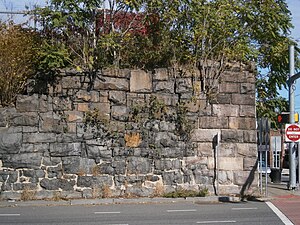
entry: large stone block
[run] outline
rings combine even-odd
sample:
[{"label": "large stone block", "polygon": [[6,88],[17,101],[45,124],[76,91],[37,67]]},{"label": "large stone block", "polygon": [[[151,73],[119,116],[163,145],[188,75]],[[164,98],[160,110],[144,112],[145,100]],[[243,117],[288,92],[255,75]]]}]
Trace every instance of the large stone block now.
[{"label": "large stone block", "polygon": [[174,81],[161,81],[159,82],[155,82],[154,85],[154,92],[159,92],[170,93],[174,93],[175,85]]},{"label": "large stone block", "polygon": [[48,143],[34,144],[27,144],[23,143],[21,148],[19,152],[22,153],[32,153],[36,152],[43,153],[47,153],[49,149],[49,145]]},{"label": "large stone block", "polygon": [[35,94],[30,96],[22,95],[18,95],[16,103],[16,108],[18,112],[35,112],[39,111],[39,98],[37,94]]},{"label": "large stone block", "polygon": [[198,119],[198,124],[196,125],[200,126],[197,128],[206,129],[227,129],[228,127],[228,117],[223,117],[213,116],[215,117],[209,116],[200,116]]},{"label": "large stone block", "polygon": [[151,170],[151,160],[146,158],[130,157],[128,159],[128,163],[127,170],[128,174],[146,174],[150,172]]},{"label": "large stone block", "polygon": [[111,116],[117,120],[123,121],[127,121],[128,117],[128,108],[126,106],[122,106],[116,105],[111,107]]},{"label": "large stone block", "polygon": [[169,70],[166,68],[159,68],[155,69],[155,71],[153,75],[153,79],[155,80],[166,81],[169,79]]},{"label": "large stone block", "polygon": [[84,114],[83,112],[75,111],[67,111],[63,112],[65,113],[67,121],[70,122],[83,122]]},{"label": "large stone block", "polygon": [[94,89],[97,90],[111,90],[128,91],[129,89],[129,81],[126,79],[121,78],[103,77],[103,79],[101,80],[96,80],[94,85]]},{"label": "large stone block", "polygon": [[251,105],[240,105],[240,107],[239,116],[244,117],[254,117],[256,116],[256,112],[255,107],[254,107]]},{"label": "large stone block", "polygon": [[145,71],[141,70],[133,70],[131,71],[130,82],[130,92],[152,92],[152,74],[146,73]]},{"label": "large stone block", "polygon": [[179,171],[175,170],[177,171],[163,172],[162,176],[163,182],[166,185],[171,185],[182,184],[183,182],[183,173],[182,175]]},{"label": "large stone block", "polygon": [[111,158],[112,156],[112,150],[108,148],[108,146],[103,142],[96,140],[87,140],[86,143],[86,149],[88,158],[90,158],[95,159],[99,157],[102,158]]},{"label": "large stone block", "polygon": [[213,114],[217,115],[221,120],[229,116],[233,117],[237,117],[239,114],[239,107],[238,105],[222,104],[224,105],[215,104],[212,106],[213,110]]},{"label": "large stone block", "polygon": [[238,171],[243,171],[244,166],[243,165],[243,157],[220,157],[219,160],[219,169],[221,170]]},{"label": "large stone block", "polygon": [[54,111],[58,111],[62,110],[64,111],[68,111],[72,110],[72,100],[68,97],[53,97],[53,109]]},{"label": "large stone block", "polygon": [[110,186],[113,184],[113,180],[111,176],[101,175],[103,176],[79,176],[77,182],[77,186],[82,187],[89,187],[93,188],[106,186]]},{"label": "large stone block", "polygon": [[20,168],[27,168],[36,169],[40,168],[42,159],[42,154],[40,153],[20,153],[18,154],[12,154],[8,155],[8,154],[3,156],[3,166],[6,167],[17,169]]},{"label": "large stone block", "polygon": [[175,92],[178,93],[183,93],[192,92],[193,88],[192,80],[189,78],[180,78],[176,79],[176,88]]},{"label": "large stone block", "polygon": [[63,124],[61,120],[60,116],[53,112],[49,112],[45,113],[40,113],[40,121],[39,128],[40,132],[45,132],[62,133],[63,131]]},{"label": "large stone block", "polygon": [[212,142],[216,135],[222,131],[218,129],[194,129],[191,136],[191,141],[198,142]]},{"label": "large stone block", "polygon": [[17,113],[10,116],[10,121],[9,121],[12,126],[38,126],[39,120],[39,116],[37,112],[26,112],[22,113]]},{"label": "large stone block", "polygon": [[255,106],[255,95],[253,94],[232,94],[232,104],[237,105],[250,105]]},{"label": "large stone block", "polygon": [[256,157],[257,155],[257,144],[255,143],[238,143],[237,146],[237,153],[242,156],[247,157]]},{"label": "large stone block", "polygon": [[80,76],[74,76],[74,74],[71,74],[71,76],[63,76],[62,79],[61,84],[63,89],[77,89],[81,88],[82,84],[81,83]]},{"label": "large stone block", "polygon": [[5,182],[10,184],[13,183],[17,182],[18,176],[19,176],[18,171],[2,171],[4,170],[0,171],[0,183],[4,183]]},{"label": "large stone block", "polygon": [[255,130],[256,128],[256,122],[255,118],[241,117],[229,117],[229,128],[232,129],[250,130]]},{"label": "large stone block", "polygon": [[242,130],[232,129],[225,129],[221,131],[221,138],[222,142],[233,142],[231,143],[238,142],[243,142],[243,136],[244,138],[243,134],[244,134]]},{"label": "large stone block", "polygon": [[80,143],[51,143],[50,146],[50,156],[62,156],[60,157],[69,156],[80,156],[82,151],[82,144]]},{"label": "large stone block", "polygon": [[220,82],[219,89],[220,93],[239,93],[240,91],[240,83],[228,82],[222,82],[221,84]]},{"label": "large stone block", "polygon": [[56,134],[52,133],[24,133],[23,136],[23,143],[52,143],[56,141]]},{"label": "large stone block", "polygon": [[126,104],[126,92],[122,91],[110,91],[109,94],[109,100],[113,102],[115,104],[119,104],[123,105]]},{"label": "large stone block", "polygon": [[21,148],[22,142],[22,134],[20,133],[9,133],[7,128],[3,128],[5,129],[0,129],[0,154],[14,154],[18,153]]},{"label": "large stone block", "polygon": [[212,143],[199,142],[198,144],[197,142],[197,156],[212,156],[213,154],[213,147]]}]

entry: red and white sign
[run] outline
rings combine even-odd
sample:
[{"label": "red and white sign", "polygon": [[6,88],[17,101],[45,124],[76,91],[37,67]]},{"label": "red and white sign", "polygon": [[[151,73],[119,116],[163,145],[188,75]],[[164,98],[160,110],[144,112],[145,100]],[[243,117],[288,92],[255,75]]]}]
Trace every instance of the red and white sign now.
[{"label": "red and white sign", "polygon": [[286,124],[285,129],[285,140],[288,142],[299,142],[300,140],[300,126],[297,124]]}]

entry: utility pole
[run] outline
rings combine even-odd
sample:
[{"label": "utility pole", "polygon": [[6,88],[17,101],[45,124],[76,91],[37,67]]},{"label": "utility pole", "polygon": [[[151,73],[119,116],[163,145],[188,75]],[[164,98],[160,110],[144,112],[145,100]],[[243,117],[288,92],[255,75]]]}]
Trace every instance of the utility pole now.
[{"label": "utility pole", "polygon": [[[295,93],[294,95],[295,87],[295,80],[291,77],[293,76],[295,72],[294,63],[294,47],[292,44],[289,48],[289,80],[288,84],[289,88],[289,108],[290,114],[289,121],[290,125],[295,123],[294,119],[295,109]],[[295,143],[290,141],[289,146],[289,188],[293,190],[296,188],[296,164],[295,159],[296,161],[296,156]]]}]

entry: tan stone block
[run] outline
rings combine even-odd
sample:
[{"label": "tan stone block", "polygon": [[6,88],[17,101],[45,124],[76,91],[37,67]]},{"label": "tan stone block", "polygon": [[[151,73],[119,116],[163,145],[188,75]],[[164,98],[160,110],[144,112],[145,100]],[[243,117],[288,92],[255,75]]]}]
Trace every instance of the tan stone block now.
[{"label": "tan stone block", "polygon": [[255,108],[254,106],[244,105],[240,105],[240,107],[239,116],[244,117],[255,117],[256,115]]},{"label": "tan stone block", "polygon": [[70,122],[82,122],[83,120],[83,112],[75,111],[65,111],[65,113],[67,117],[67,121]]},{"label": "tan stone block", "polygon": [[92,103],[91,105],[91,109],[94,110],[99,110],[97,111],[101,114],[110,114],[110,104],[108,103]]},{"label": "tan stone block", "polygon": [[240,91],[240,83],[228,82],[224,82],[220,84],[220,93],[239,93]]},{"label": "tan stone block", "polygon": [[131,71],[130,84],[130,92],[152,92],[152,75],[142,70],[133,70]]},{"label": "tan stone block", "polygon": [[197,143],[197,155],[200,156],[213,156],[213,148],[212,143]]},{"label": "tan stone block", "polygon": [[169,72],[167,68],[157,68],[159,69],[155,69],[154,78],[156,80],[165,80],[165,81],[169,79]]},{"label": "tan stone block", "polygon": [[67,123],[68,134],[69,133],[76,133],[76,129],[77,131],[76,127],[77,127],[76,123]]},{"label": "tan stone block", "polygon": [[243,117],[229,117],[229,129],[237,129],[248,130],[252,130],[256,129],[256,121],[254,117],[253,118]]},{"label": "tan stone block", "polygon": [[215,158],[213,157],[208,157],[207,160],[207,165],[208,169],[209,169],[213,170],[215,167]]},{"label": "tan stone block", "polygon": [[243,169],[243,157],[219,157],[219,169],[222,170],[227,170],[231,171],[232,170],[238,170],[242,171]]},{"label": "tan stone block", "polygon": [[242,156],[249,157],[256,157],[257,155],[257,144],[255,143],[238,143],[237,146],[237,153]]},{"label": "tan stone block", "polygon": [[225,117],[229,116],[233,117],[237,117],[239,114],[239,106],[237,105],[233,105],[229,104],[223,105],[214,104],[213,107],[213,113],[219,117],[223,119]]},{"label": "tan stone block", "polygon": [[200,116],[198,119],[198,127],[204,129],[227,129],[228,127],[228,117],[222,117],[222,118],[215,116],[216,117],[208,116]]},{"label": "tan stone block", "polygon": [[192,132],[191,137],[191,141],[200,142],[212,142],[214,138],[217,134],[221,132],[221,130],[217,129],[194,129]]},{"label": "tan stone block", "polygon": [[89,111],[89,104],[87,103],[78,103],[77,108],[77,110],[81,112],[85,112]]}]

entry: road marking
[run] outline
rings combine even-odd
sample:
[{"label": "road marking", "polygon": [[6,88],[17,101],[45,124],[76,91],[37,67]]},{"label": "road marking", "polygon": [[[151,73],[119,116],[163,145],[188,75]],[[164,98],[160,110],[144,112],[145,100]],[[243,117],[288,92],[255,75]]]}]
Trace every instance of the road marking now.
[{"label": "road marking", "polygon": [[119,214],[122,212],[118,212],[114,211],[116,212],[94,212],[94,214]]},{"label": "road marking", "polygon": [[270,202],[266,202],[266,203],[273,211],[281,220],[285,225],[294,225],[279,209],[274,205]]},{"label": "road marking", "polygon": [[186,209],[182,210],[167,210],[167,212],[194,212],[198,210],[195,209]]},{"label": "road marking", "polygon": [[0,216],[20,216],[20,214],[0,214]]},{"label": "road marking", "polygon": [[257,208],[232,208],[232,210],[257,210]]},{"label": "road marking", "polygon": [[220,223],[236,223],[236,221],[233,221],[229,220],[227,221],[200,221],[196,223],[199,224],[205,224]]}]

